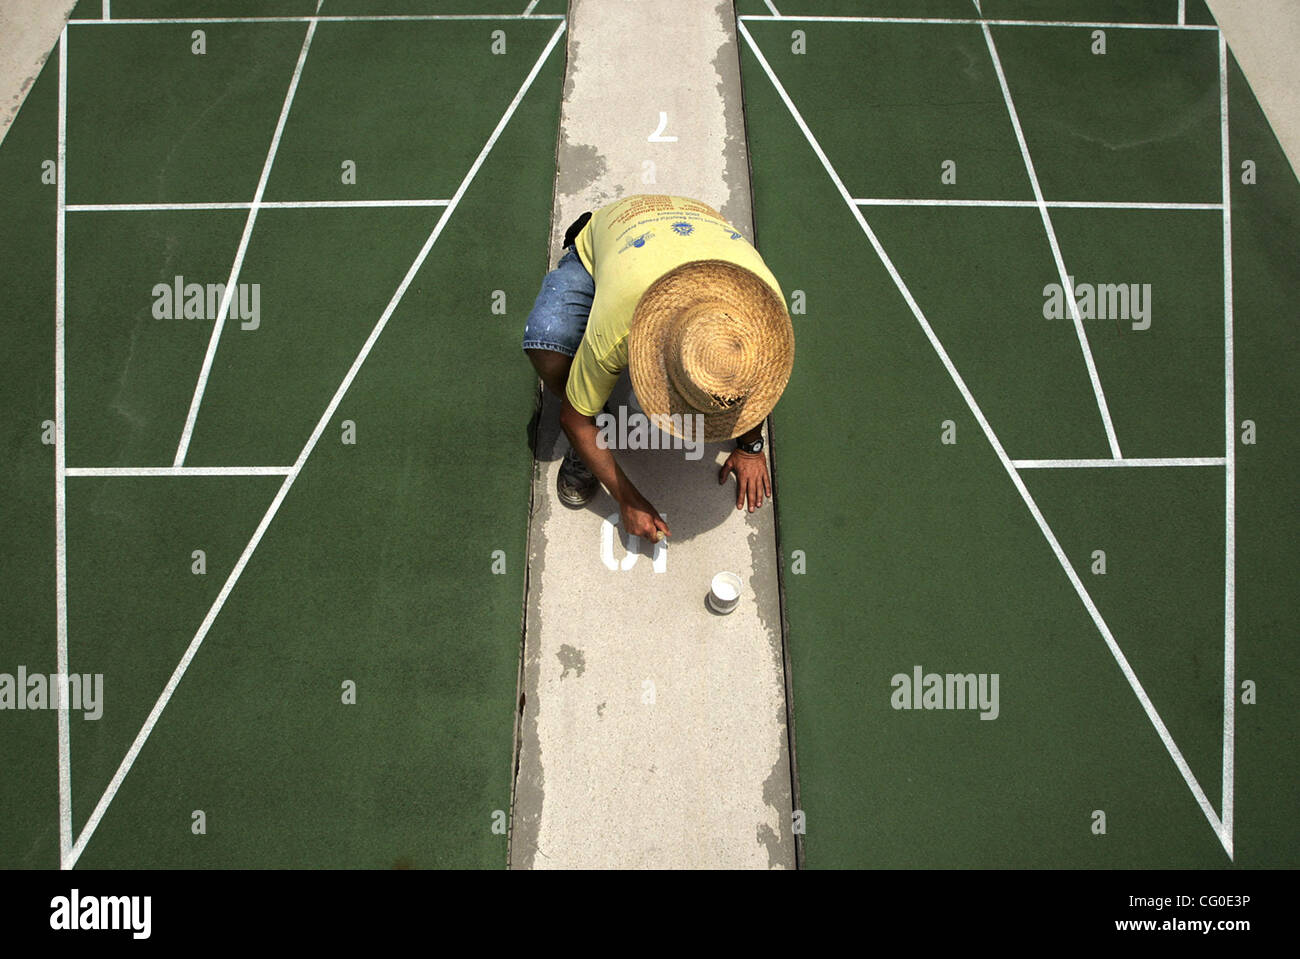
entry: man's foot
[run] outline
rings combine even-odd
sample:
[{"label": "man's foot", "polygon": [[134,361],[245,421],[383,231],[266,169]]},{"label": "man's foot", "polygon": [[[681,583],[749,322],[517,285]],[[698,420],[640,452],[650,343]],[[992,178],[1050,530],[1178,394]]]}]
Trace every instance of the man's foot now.
[{"label": "man's foot", "polygon": [[564,456],[557,478],[557,493],[561,501],[567,506],[575,509],[586,505],[595,495],[599,487],[599,482],[571,447]]}]

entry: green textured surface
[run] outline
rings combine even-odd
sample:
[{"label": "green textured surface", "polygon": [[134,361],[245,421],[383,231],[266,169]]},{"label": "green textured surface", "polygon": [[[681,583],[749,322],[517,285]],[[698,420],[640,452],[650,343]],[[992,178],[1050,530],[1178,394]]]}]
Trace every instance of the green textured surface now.
[{"label": "green textured surface", "polygon": [[[534,392],[518,347],[520,326],[545,269],[564,49],[553,51],[424,262],[283,503],[85,849],[81,867],[503,867],[506,836],[492,832],[494,812],[508,811],[531,455],[525,441]],[[73,830],[78,835],[282,482],[280,477],[68,478],[69,657],[72,671],[104,673],[104,717],[71,716]],[[464,23],[322,24],[306,64],[271,182],[281,199],[450,198],[556,28],[555,20],[508,24],[508,55],[495,58]],[[208,31],[208,58],[168,53],[175,26],[72,26],[69,47],[69,203],[250,200],[307,26],[292,23],[219,25]],[[428,208],[260,211],[240,279],[261,285],[261,329],[226,323],[186,465],[290,466],[443,211]],[[67,460],[69,467],[170,465],[213,324],[152,318],[152,286],[181,274],[189,281],[225,282],[247,213],[240,211],[68,213]],[[6,444],[2,670],[55,671],[53,449],[40,443],[41,421],[53,417],[55,187],[40,185],[40,161],[56,154],[57,54],[47,66],[0,150],[0,239],[4,253]],[[0,865],[50,868],[58,864],[57,750],[54,712],[3,713]],[[318,174],[338,182],[338,150],[368,148],[354,194],[315,181]],[[382,101],[386,111],[341,124],[351,74],[366,75],[364,104]],[[149,4],[117,0],[114,16],[153,14]],[[243,4],[242,13],[296,11],[287,3]],[[192,574],[192,550],[206,550],[207,574]],[[340,703],[343,681],[357,683],[357,705]],[[192,812],[206,813],[207,836],[191,834]],[[356,423],[356,445],[339,442],[344,420]],[[507,315],[492,313],[493,291],[507,293]],[[491,572],[495,550],[505,553],[506,575]],[[99,142],[100,162],[84,157]]]},{"label": "green textured surface", "polygon": [[[54,315],[55,269],[51,252],[55,247],[54,186],[40,186],[41,160],[57,156],[57,63],[47,63],[0,147],[0,183],[26,185],[0,193],[0,247],[5,268],[0,270],[0,314],[5,326],[6,348],[0,352],[0,442],[3,450],[5,495],[0,497],[0,670],[12,675],[21,663],[34,672],[55,673],[55,564],[53,448],[41,444],[42,422],[54,419]],[[0,780],[0,866],[50,867],[58,864],[59,833],[56,724],[49,713],[37,712],[0,712],[0,763],[6,771]]]},{"label": "green textured surface", "polygon": [[[753,54],[741,47],[759,248],[787,290],[805,291],[793,378],[773,417],[801,803],[807,817],[806,860],[809,867],[1191,867],[1228,865],[1228,857],[941,360]],[[1237,448],[1237,678],[1258,682],[1259,704],[1236,706],[1236,863],[1245,867],[1298,864],[1296,717],[1286,704],[1297,677],[1294,494],[1297,342],[1290,304],[1300,292],[1300,189],[1235,63],[1230,70],[1234,189],[1237,420],[1255,419],[1269,439]],[[1224,635],[1224,470],[1192,469],[1021,471],[1027,484],[1216,810],[1221,806]],[[887,197],[1022,197],[1007,190],[1024,169],[995,81],[978,27],[808,24],[808,54],[791,54],[789,24],[746,23],[853,196],[888,186]],[[864,207],[869,221],[1012,458],[1101,457],[1109,453],[1072,324],[1042,319],[1043,287],[1057,278],[1036,210]],[[1068,59],[1087,35],[1074,28],[997,28],[994,35],[1048,199],[1218,201],[1221,180],[1215,34],[1112,30],[1107,65]],[[1136,456],[1224,455],[1222,223],[1214,212],[1052,211],[1066,263],[1079,282],[1152,282],[1154,323],[1148,337],[1108,321],[1089,321],[1088,332],[1125,454]],[[970,711],[894,711],[890,678],[919,664],[928,672],[999,673],[1001,716],[989,723]],[[968,115],[989,117],[973,140],[947,107],[964,86]],[[936,149],[959,161],[958,186],[940,186]],[[1259,161],[1259,186],[1236,183],[1243,158]],[[1046,15],[1049,4],[1005,4],[998,14]],[[843,53],[866,44],[882,53],[848,66]],[[1136,129],[1168,131],[1147,143],[1121,144]],[[1107,575],[1090,573],[1093,549],[1107,550]],[[956,422],[957,445],[940,444],[942,421]],[[1104,838],[1089,832],[1095,809],[1108,815]],[[1095,11],[1117,16],[1126,5],[1099,3]],[[788,565],[803,550],[806,573]]]},{"label": "green textured surface", "polygon": [[883,208],[864,211],[972,391],[1011,457],[1039,458],[1100,457],[1110,453],[1086,370],[1079,361],[1079,344],[1072,322],[1043,320],[1043,285],[1059,281],[1037,209]]},{"label": "green textured surface", "polygon": [[205,392],[204,406],[196,422],[187,462],[193,465],[219,465],[225,462],[282,465],[292,464],[358,352],[442,212],[440,208],[272,210],[261,212],[240,278],[261,284],[261,315],[258,329],[245,331],[230,320]]},{"label": "green textured surface", "polygon": [[[1046,200],[1092,200],[1162,202],[1217,202],[1222,192],[1219,133],[1218,34],[1208,31],[1116,29],[1108,33],[1106,55],[1093,55],[1089,31],[1072,28],[996,27],[992,31]],[[952,28],[972,30],[983,48],[982,34],[973,28]]]},{"label": "green textured surface", "polygon": [[173,287],[177,274],[188,282],[225,283],[246,217],[246,211],[205,211],[200,213],[152,212],[68,214],[65,258],[67,266],[66,385],[68,466],[168,466],[173,461],[212,329],[212,321],[201,319],[154,319],[154,286],[160,282]]},{"label": "green textured surface", "polygon": [[[779,76],[854,198],[929,198],[1022,200],[1033,198],[996,78],[979,29],[960,25],[804,23],[808,54],[792,54],[788,25],[754,21],[748,27],[769,58],[780,58]],[[957,163],[957,185],[940,185],[941,166],[949,159]],[[766,111],[747,101],[751,127],[766,120]],[[872,117],[870,125],[860,122],[863,115]]]},{"label": "green textured surface", "polygon": [[[528,22],[420,21],[323,23],[318,30],[295,105],[297,121],[287,127],[267,189],[267,199],[449,199],[557,25],[553,19]],[[507,55],[490,55],[492,29],[505,29]],[[356,164],[356,185],[344,185],[339,170],[344,159]],[[511,91],[499,106],[487,107],[485,90]],[[331,68],[331,64],[349,64],[348,69]]]},{"label": "green textured surface", "polygon": [[171,24],[72,27],[68,34],[68,203],[184,202],[251,201],[307,27],[300,23],[206,24],[207,54],[192,54],[191,27]]},{"label": "green textured surface", "polygon": [[[1091,347],[1125,457],[1223,456],[1224,445],[1224,298],[1222,217],[1216,212],[1176,211],[1053,210],[1053,221],[1066,263],[1077,282],[1151,284],[1151,329],[1136,331],[1129,322],[1097,319],[1085,322]],[[1251,297],[1238,283],[1238,296]],[[1051,321],[1069,327],[1069,321]]]}]

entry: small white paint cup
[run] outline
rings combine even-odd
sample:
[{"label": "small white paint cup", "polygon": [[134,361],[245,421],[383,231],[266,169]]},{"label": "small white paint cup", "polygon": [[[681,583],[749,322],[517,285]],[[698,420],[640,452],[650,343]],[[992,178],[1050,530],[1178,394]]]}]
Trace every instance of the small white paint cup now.
[{"label": "small white paint cup", "polygon": [[737,574],[723,571],[716,574],[712,579],[708,602],[711,608],[719,614],[727,614],[734,610],[738,604],[742,587],[741,579]]}]

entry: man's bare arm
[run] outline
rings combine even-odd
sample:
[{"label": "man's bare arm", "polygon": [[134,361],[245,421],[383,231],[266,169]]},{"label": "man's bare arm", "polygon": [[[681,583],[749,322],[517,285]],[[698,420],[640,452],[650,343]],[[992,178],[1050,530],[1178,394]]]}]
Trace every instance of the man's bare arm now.
[{"label": "man's bare arm", "polygon": [[627,532],[657,542],[660,535],[671,535],[666,523],[653,506],[634,486],[617,463],[612,451],[601,447],[598,441],[599,430],[593,417],[584,414],[573,407],[566,396],[563,401],[560,417],[562,427],[578,455],[619,504],[624,528]]}]

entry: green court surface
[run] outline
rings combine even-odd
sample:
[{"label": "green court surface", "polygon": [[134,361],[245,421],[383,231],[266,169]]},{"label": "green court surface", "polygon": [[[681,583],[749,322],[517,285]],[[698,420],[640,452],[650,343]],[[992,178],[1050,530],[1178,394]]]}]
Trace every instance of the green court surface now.
[{"label": "green court surface", "polygon": [[[483,10],[476,3],[331,0],[297,0],[210,3],[116,0],[104,24],[100,2],[82,2],[0,149],[0,244],[7,347],[0,362],[7,470],[1,515],[4,672],[50,673],[103,674],[102,716],[71,709],[63,745],[53,710],[6,711],[0,746],[0,864],[12,867],[500,867],[505,864],[530,469],[526,432],[535,396],[517,342],[545,268],[564,55],[564,4],[543,0],[529,17],[438,18]],[[219,335],[220,290],[234,270],[238,282]],[[162,297],[179,282],[183,293],[170,315]],[[214,15],[194,23],[121,22]]]},{"label": "green court surface", "polygon": [[[761,0],[737,3],[758,247],[797,304],[795,373],[773,420],[799,796],[806,817],[805,862],[809,867],[1154,867],[1295,866],[1300,860],[1300,753],[1291,692],[1298,678],[1295,491],[1300,187],[1246,82],[1200,0],[983,0],[984,25],[970,0],[786,0],[778,22]],[[947,675],[998,678],[997,710],[963,708]],[[931,673],[943,684],[940,696],[905,709]],[[1077,323],[1061,290],[1076,289]],[[1064,307],[1050,319],[1051,284]]]}]

